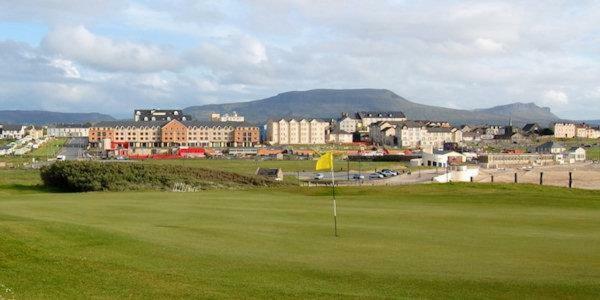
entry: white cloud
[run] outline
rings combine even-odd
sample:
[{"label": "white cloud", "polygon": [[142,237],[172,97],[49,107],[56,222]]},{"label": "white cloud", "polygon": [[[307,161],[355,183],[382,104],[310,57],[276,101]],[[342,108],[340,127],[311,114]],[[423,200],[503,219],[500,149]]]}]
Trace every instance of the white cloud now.
[{"label": "white cloud", "polygon": [[504,51],[504,45],[495,41],[492,39],[483,38],[479,38],[475,40],[475,44],[480,50],[491,53],[495,53]]},{"label": "white cloud", "polygon": [[149,72],[167,70],[177,70],[182,66],[177,56],[156,45],[136,43],[128,41],[117,41],[109,38],[96,35],[92,33],[83,26],[77,26],[73,27],[65,26],[60,26],[49,33],[43,41],[44,48],[58,55],[67,59],[71,59],[101,70],[110,71]]},{"label": "white cloud", "polygon": [[97,7],[86,1],[37,1],[25,0],[12,3],[0,1],[0,21],[15,20],[29,24],[34,20],[52,28],[40,47],[0,41],[0,106],[7,107],[19,102],[7,102],[11,89],[18,89],[20,98],[40,97],[31,103],[45,103],[42,93],[27,94],[16,82],[29,82],[40,90],[41,83],[85,86],[85,93],[58,87],[70,99],[82,98],[75,107],[83,108],[87,105],[108,111],[135,106],[197,105],[202,103],[257,99],[285,91],[318,88],[352,88],[363,87],[388,88],[411,100],[434,105],[457,106],[461,108],[487,107],[516,101],[531,102],[552,106],[554,112],[565,118],[600,118],[600,108],[589,104],[598,102],[598,79],[600,75],[600,56],[597,30],[600,8],[599,1],[551,2],[540,8],[538,2],[525,0],[447,1],[379,1],[247,0],[200,1],[175,0],[166,4],[154,1],[124,0],[93,0]]},{"label": "white cloud", "polygon": [[72,61],[56,58],[58,59],[52,59],[49,63],[50,65],[59,69],[63,70],[64,74],[65,77],[70,78],[80,78],[81,76],[79,71]]},{"label": "white cloud", "polygon": [[561,105],[565,105],[569,103],[569,98],[567,94],[565,92],[557,90],[549,90],[544,92],[542,98],[545,104],[550,105],[560,106]]}]

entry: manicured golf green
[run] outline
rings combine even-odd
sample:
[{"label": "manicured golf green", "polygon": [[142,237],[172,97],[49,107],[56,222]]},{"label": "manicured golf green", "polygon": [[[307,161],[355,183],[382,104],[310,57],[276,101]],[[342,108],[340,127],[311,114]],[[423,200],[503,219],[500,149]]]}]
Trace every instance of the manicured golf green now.
[{"label": "manicured golf green", "polygon": [[174,193],[162,192],[66,194],[50,193],[30,185],[34,182],[28,171],[13,171],[11,175],[0,180],[0,288],[0,298],[163,298],[401,298],[596,298],[600,293],[600,196],[598,192],[520,185],[434,185],[341,189],[338,194],[340,237],[333,237],[330,193],[329,189],[225,190],[194,193]]}]

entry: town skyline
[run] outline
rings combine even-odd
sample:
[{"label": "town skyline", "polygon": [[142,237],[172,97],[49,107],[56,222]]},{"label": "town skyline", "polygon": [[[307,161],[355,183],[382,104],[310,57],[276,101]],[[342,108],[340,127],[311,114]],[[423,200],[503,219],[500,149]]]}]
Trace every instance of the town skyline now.
[{"label": "town skyline", "polygon": [[140,107],[185,107],[204,104],[246,101],[265,98],[287,91],[321,88],[387,88],[414,102],[450,108],[476,109],[518,102],[530,102],[549,107],[562,118],[580,120],[600,118],[600,108],[594,105],[600,98],[600,88],[596,79],[600,77],[597,42],[600,5],[593,1],[545,4],[541,9],[534,1],[439,2],[427,1],[416,3],[384,1],[375,3],[292,1],[217,2],[179,1],[170,5],[131,0],[66,1],[47,4],[26,1],[0,3],[0,48],[5,55],[0,60],[4,72],[0,73],[0,109],[38,109],[51,111],[112,113]]}]

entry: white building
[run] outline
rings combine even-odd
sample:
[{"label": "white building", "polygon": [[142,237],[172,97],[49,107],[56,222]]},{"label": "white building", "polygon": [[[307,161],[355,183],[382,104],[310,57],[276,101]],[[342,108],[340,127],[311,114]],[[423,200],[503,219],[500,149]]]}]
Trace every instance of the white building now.
[{"label": "white building", "polygon": [[407,121],[397,126],[395,132],[398,145],[402,147],[440,147],[447,142],[462,142],[462,131],[455,128],[443,127],[429,127],[425,122]]},{"label": "white building", "polygon": [[343,144],[349,144],[353,142],[353,133],[348,132],[339,130],[331,131],[328,135],[328,143]]},{"label": "white building", "polygon": [[1,138],[6,139],[19,139],[23,138],[26,134],[26,129],[27,127],[23,125],[14,125],[4,124],[2,128],[2,133]]},{"label": "white building", "polygon": [[592,127],[586,124],[581,124],[576,126],[576,137],[579,138],[592,139],[596,139],[600,137],[600,129]]},{"label": "white building", "polygon": [[447,167],[450,165],[459,165],[466,162],[466,156],[460,153],[452,151],[434,151],[431,153],[423,152],[422,162],[423,166],[443,167]]},{"label": "white building", "polygon": [[303,144],[307,145],[312,144],[325,144],[327,141],[327,134],[330,126],[328,122],[316,119],[302,119],[298,120],[294,119],[279,119],[281,120],[269,121],[267,124],[267,142],[273,145],[286,145]]},{"label": "white building", "polygon": [[360,130],[365,131],[369,131],[369,126],[373,123],[382,121],[393,122],[401,122],[407,120],[403,112],[397,111],[391,111],[389,112],[359,112],[356,114],[356,118],[359,122],[357,126]]},{"label": "white building", "polygon": [[47,135],[51,137],[89,137],[89,126],[80,124],[61,124],[54,126],[48,127]]},{"label": "white building", "polygon": [[359,120],[354,118],[352,118],[346,115],[343,115],[341,119],[339,119],[337,123],[337,127],[340,131],[344,131],[349,133],[353,133],[357,131],[358,129]]},{"label": "white building", "polygon": [[218,113],[212,113],[211,116],[211,120],[214,122],[243,122],[245,121],[245,117],[241,115],[234,111],[231,115],[227,113],[222,115]]},{"label": "white building", "polygon": [[567,153],[566,153],[570,163],[586,161],[587,157],[586,156],[586,151],[584,148],[580,147],[574,147],[570,149],[569,149]]},{"label": "white building", "polygon": [[554,125],[554,137],[557,138],[574,138],[577,134],[577,129],[575,124],[571,123],[557,123],[555,124]]},{"label": "white building", "polygon": [[369,127],[369,134],[373,143],[377,145],[382,145],[391,146],[395,145],[396,133],[396,128],[399,124],[395,122],[377,121],[379,122],[372,123]]}]

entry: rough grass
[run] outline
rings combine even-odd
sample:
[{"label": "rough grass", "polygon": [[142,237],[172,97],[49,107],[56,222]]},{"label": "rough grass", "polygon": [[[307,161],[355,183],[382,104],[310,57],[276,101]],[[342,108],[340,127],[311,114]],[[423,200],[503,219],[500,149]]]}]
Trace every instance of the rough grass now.
[{"label": "rough grass", "polygon": [[63,161],[42,167],[40,174],[45,186],[52,189],[70,192],[111,191],[156,190],[171,190],[174,186],[181,185],[200,190],[219,188],[263,187],[281,185],[265,177],[242,175],[235,173],[215,170],[168,165],[161,166],[155,165],[131,163],[108,163],[85,161]]},{"label": "rough grass", "polygon": [[593,299],[600,295],[600,196],[597,192],[522,185],[431,185],[403,187],[343,188],[338,191],[340,238],[332,237],[330,190],[293,188],[187,193],[145,192],[65,194],[36,191],[24,193],[6,188],[0,195],[0,284],[10,288],[16,299],[43,298],[324,298],[415,298]]}]

